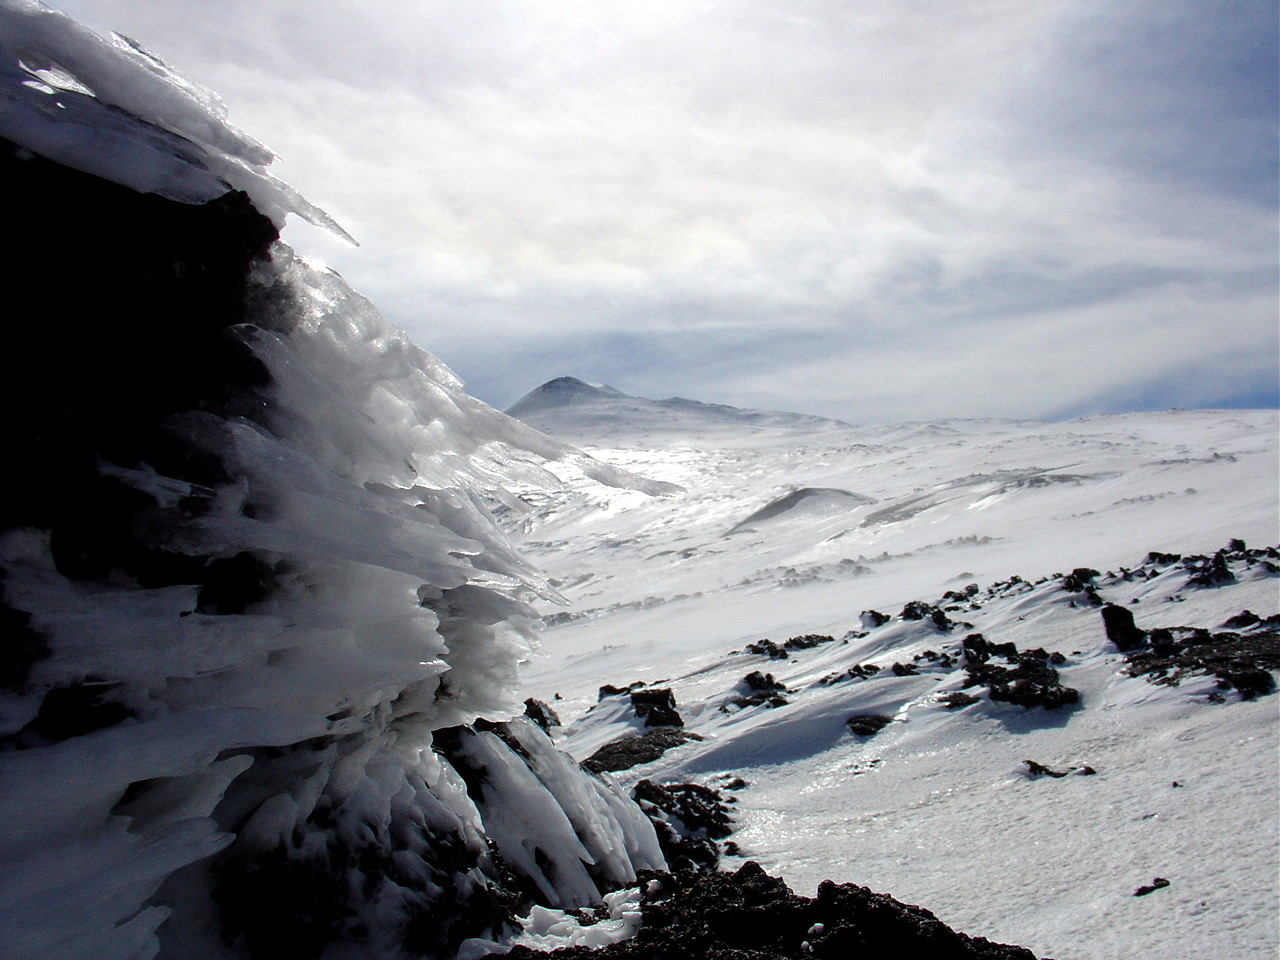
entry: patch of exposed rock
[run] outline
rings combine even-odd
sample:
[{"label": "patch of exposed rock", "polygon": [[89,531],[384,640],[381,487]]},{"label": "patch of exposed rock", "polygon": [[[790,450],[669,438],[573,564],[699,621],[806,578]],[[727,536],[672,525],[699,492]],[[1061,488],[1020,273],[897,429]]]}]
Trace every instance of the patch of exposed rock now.
[{"label": "patch of exposed rock", "polygon": [[928,911],[854,884],[821,883],[814,899],[795,895],[780,878],[768,876],[758,864],[749,861],[735,873],[641,873],[643,922],[635,937],[600,949],[565,948],[548,953],[517,946],[504,956],[511,960],[551,956],[584,960],[799,960],[813,960],[914,956],[937,960],[1036,960],[1031,950],[965,935],[949,928]]}]

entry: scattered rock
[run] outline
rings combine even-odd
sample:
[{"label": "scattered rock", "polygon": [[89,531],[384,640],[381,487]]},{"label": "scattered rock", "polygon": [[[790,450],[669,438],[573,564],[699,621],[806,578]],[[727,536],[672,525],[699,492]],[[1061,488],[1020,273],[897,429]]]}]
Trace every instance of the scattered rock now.
[{"label": "scattered rock", "polygon": [[676,704],[672,691],[667,687],[657,689],[637,689],[631,691],[631,703],[637,717],[643,719],[646,727],[682,727],[684,723],[676,708]]},{"label": "scattered rock", "polygon": [[904,621],[929,621],[938,631],[948,631],[954,626],[943,610],[938,607],[919,601],[912,601],[905,605],[900,615]]},{"label": "scattered rock", "polygon": [[1137,650],[1146,644],[1146,633],[1137,627],[1131,611],[1115,604],[1106,604],[1101,611],[1107,638],[1122,652]]},{"label": "scattered rock", "polygon": [[612,772],[626,769],[658,759],[668,750],[691,740],[703,740],[701,736],[673,727],[658,727],[641,734],[624,737],[604,745],[581,763],[584,768],[592,772]]},{"label": "scattered rock", "polygon": [[732,831],[732,821],[725,800],[717,790],[693,783],[670,783],[659,785],[649,780],[642,780],[633,788],[632,796],[653,823],[669,870],[713,871],[717,868],[721,851],[716,841],[729,836]]},{"label": "scattered rock", "polygon": [[819,645],[834,642],[835,637],[827,635],[808,634],[794,637],[793,637],[784,642],[783,647],[788,650],[801,650],[813,648]]},{"label": "scattered rock", "polygon": [[764,705],[770,707],[785,706],[789,701],[781,694],[787,691],[785,685],[777,681],[772,674],[763,674],[757,670],[743,678],[742,684],[751,692],[746,695],[738,697],[720,708],[723,713],[736,712],[730,708],[743,709],[748,707]]},{"label": "scattered rock", "polygon": [[1016,656],[1018,651],[1015,645],[1011,642],[998,644],[991,643],[979,632],[966,636],[962,643],[962,649],[966,664],[975,665],[987,662],[993,656],[999,656],[1010,659]]},{"label": "scattered rock", "polygon": [[1251,611],[1246,609],[1226,620],[1223,625],[1230,628],[1246,628],[1252,626],[1261,622],[1261,618]]},{"label": "scattered rock", "polygon": [[863,627],[867,629],[874,629],[884,625],[890,621],[892,617],[874,610],[864,610],[860,615],[860,622]]},{"label": "scattered rock", "polygon": [[870,737],[875,735],[886,726],[893,722],[891,717],[873,714],[852,715],[846,722],[852,733],[862,737]]},{"label": "scattered rock", "polygon": [[[638,882],[643,891],[642,924],[635,937],[597,949],[578,947],[555,951],[554,955],[569,960],[781,960],[846,960],[850,958],[913,955],[936,960],[1036,960],[1026,948],[1000,944],[954,932],[928,911],[856,885],[823,881],[813,899],[794,895],[781,879],[768,876],[757,863],[749,861],[734,873],[682,871],[671,875],[642,870]],[[544,954],[519,945],[505,955],[506,960],[532,960]]]},{"label": "scattered rock", "polygon": [[767,656],[772,659],[786,659],[790,657],[787,650],[767,638],[747,645],[742,652],[747,654]]},{"label": "scattered rock", "polygon": [[1023,760],[1028,767],[1029,776],[1033,777],[1043,775],[1055,778],[1062,778],[1069,775],[1069,771],[1056,771],[1033,760]]},{"label": "scattered rock", "polygon": [[763,674],[758,671],[753,671],[744,678],[742,682],[752,691],[783,692],[787,691],[785,685],[777,681],[772,674]]},{"label": "scattered rock", "polygon": [[[1012,643],[991,644],[980,634],[973,634],[965,639],[963,647],[967,664],[965,687],[981,685],[987,686],[991,700],[1016,703],[1028,708],[1035,706],[1053,709],[1079,702],[1078,690],[1062,685],[1058,671],[1051,666],[1052,655],[1039,648],[1021,652]],[[1005,667],[989,662],[993,656],[1003,657],[1011,666]]]},{"label": "scattered rock", "polygon": [[641,681],[637,681],[630,684],[626,687],[620,687],[610,684],[605,684],[599,688],[598,697],[598,702],[609,696],[615,696],[627,693],[636,689],[644,687],[645,683]]},{"label": "scattered rock", "polygon": [[1157,877],[1148,885],[1141,885],[1132,895],[1136,897],[1145,896],[1157,890],[1170,886],[1170,881],[1161,877]]},{"label": "scattered rock", "polygon": [[958,691],[941,695],[936,699],[948,709],[959,709],[980,702],[978,698],[962,691]]},{"label": "scattered rock", "polygon": [[1097,774],[1096,770],[1090,766],[1086,765],[1072,768],[1066,771],[1056,771],[1033,760],[1023,760],[1028,767],[1028,777],[1035,777],[1043,775],[1055,778],[1062,778],[1073,774],[1085,776],[1092,776]]},{"label": "scattered rock", "polygon": [[525,715],[545,731],[549,732],[551,727],[561,725],[560,719],[554,710],[546,702],[533,698],[529,698],[524,701],[525,709]]},{"label": "scattered rock", "polygon": [[844,671],[826,675],[818,681],[823,685],[830,685],[834,683],[852,679],[864,679],[877,674],[881,670],[876,664],[856,664]]},{"label": "scattered rock", "polygon": [[[1217,677],[1220,690],[1236,689],[1244,701],[1268,694],[1277,688],[1272,672],[1280,670],[1280,631],[1271,626],[1269,617],[1243,632],[1226,631],[1216,632],[1188,627],[1158,628],[1150,632],[1151,647],[1130,652],[1126,658],[1126,672],[1131,676],[1145,676],[1149,682],[1177,687],[1184,677],[1190,675],[1211,675]],[[1224,702],[1226,698],[1210,696],[1217,702]]]},{"label": "scattered rock", "polygon": [[1089,568],[1075,568],[1070,575],[1063,577],[1063,589],[1068,592],[1078,593],[1092,588],[1094,579],[1100,575],[1099,571]]}]

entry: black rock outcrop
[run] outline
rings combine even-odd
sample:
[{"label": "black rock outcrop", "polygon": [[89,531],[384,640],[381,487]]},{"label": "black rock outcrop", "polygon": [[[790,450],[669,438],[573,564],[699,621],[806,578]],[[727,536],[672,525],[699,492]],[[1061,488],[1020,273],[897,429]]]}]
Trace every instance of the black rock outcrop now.
[{"label": "black rock outcrop", "polygon": [[600,949],[570,948],[543,953],[519,945],[504,955],[510,960],[531,960],[548,955],[572,960],[830,960],[908,956],[942,960],[1036,960],[1031,950],[964,935],[949,928],[928,911],[854,884],[821,883],[814,899],[795,895],[781,879],[767,875],[757,863],[747,862],[735,873],[701,873],[690,871],[673,874],[641,872],[643,922],[635,937]]}]

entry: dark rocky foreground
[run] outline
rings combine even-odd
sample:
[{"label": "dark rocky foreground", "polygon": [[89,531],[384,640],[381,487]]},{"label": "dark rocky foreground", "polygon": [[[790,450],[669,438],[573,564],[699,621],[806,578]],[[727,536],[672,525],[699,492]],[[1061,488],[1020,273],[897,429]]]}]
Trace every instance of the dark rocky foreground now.
[{"label": "dark rocky foreground", "polygon": [[540,952],[519,945],[504,955],[512,960],[547,956],[612,960],[765,960],[915,956],[937,960],[1036,960],[1030,950],[968,936],[952,930],[927,911],[854,884],[822,883],[813,899],[794,894],[780,878],[770,877],[756,862],[747,862],[735,873],[641,872],[643,924],[633,938],[598,949],[579,947]]}]

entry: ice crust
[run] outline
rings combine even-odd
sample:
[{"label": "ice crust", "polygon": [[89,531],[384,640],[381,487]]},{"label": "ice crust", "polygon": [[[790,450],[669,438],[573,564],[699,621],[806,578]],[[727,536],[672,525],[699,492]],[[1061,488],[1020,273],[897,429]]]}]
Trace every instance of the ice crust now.
[{"label": "ice crust", "polygon": [[0,0],[0,135],[74,169],[184,203],[203,203],[236,188],[249,194],[257,208],[280,227],[290,212],[349,242],[355,242],[330,216],[265,170],[277,158],[269,149],[228,122],[224,105],[217,95],[174,70],[137,42],[117,34],[107,40],[63,14],[33,0]]},{"label": "ice crust", "polygon": [[[149,523],[135,534],[147,550],[192,558],[254,557],[271,583],[263,597],[234,612],[209,610],[196,584],[148,587],[124,573],[85,581],[58,567],[48,528],[19,527],[0,532],[3,602],[49,645],[22,684],[0,692],[0,952],[7,958],[244,956],[222,942],[227,920],[214,899],[263,895],[306,907],[307,882],[342,902],[336,936],[361,936],[360,956],[401,956],[405,931],[430,909],[458,912],[500,877],[499,853],[549,907],[584,906],[663,861],[651,824],[615,784],[587,775],[535,726],[519,719],[518,668],[535,643],[532,601],[558,598],[547,578],[519,557],[493,515],[528,509],[508,488],[557,486],[551,460],[606,484],[667,496],[680,489],[611,467],[471,399],[449,368],[411,343],[337,276],[279,244],[253,270],[244,322],[228,329],[268,373],[265,408],[255,395],[244,417],[210,407],[172,415],[163,424],[195,455],[208,455],[231,479],[207,487],[166,474],[144,462],[98,460],[97,474],[140,495]],[[65,166],[182,203],[202,203],[239,188],[278,225],[289,211],[341,232],[324,214],[264,172],[272,153],[230,125],[219,100],[123,37],[107,42],[65,16],[26,0],[0,0],[0,136]],[[434,746],[437,732],[481,719],[508,724],[508,739],[472,730],[468,743],[488,777],[476,793]],[[40,722],[54,691],[109,701],[106,726],[57,736]],[[258,904],[235,907],[251,919]]]},{"label": "ice crust", "polygon": [[[51,641],[53,656],[37,665],[25,693],[5,699],[0,735],[16,735],[35,718],[44,691],[104,677],[136,719],[84,736],[0,755],[0,810],[11,827],[0,840],[6,873],[0,880],[0,926],[14,956],[154,956],[162,923],[171,943],[208,942],[207,918],[146,906],[173,899],[184,869],[235,843],[250,850],[276,849],[312,817],[322,795],[345,806],[347,821],[387,825],[414,818],[437,832],[468,837],[479,864],[458,881],[483,886],[486,836],[553,906],[583,906],[663,860],[650,823],[617,788],[587,775],[530,723],[511,724],[527,762],[491,733],[478,735],[473,749],[490,776],[480,807],[431,748],[433,730],[518,714],[518,666],[535,643],[529,600],[556,596],[544,577],[519,558],[489,513],[494,502],[518,506],[501,481],[556,482],[533,458],[558,454],[617,484],[629,479],[473,401],[445,366],[414,346],[331,273],[305,265],[281,245],[258,279],[284,310],[237,331],[272,372],[277,391],[266,425],[192,412],[173,423],[192,442],[236,465],[237,482],[204,492],[143,469],[104,468],[176,515],[181,497],[204,497],[209,509],[166,530],[163,546],[183,553],[229,555],[248,550],[275,561],[278,583],[270,597],[241,615],[217,616],[196,612],[197,588],[84,584],[61,575],[39,530],[12,530],[1,539],[8,601]],[[367,912],[397,917],[396,890],[371,897]],[[261,750],[307,744],[305,760],[265,759]],[[88,884],[100,894],[92,909],[78,908]],[[532,856],[536,845],[555,866],[549,870]]]}]

